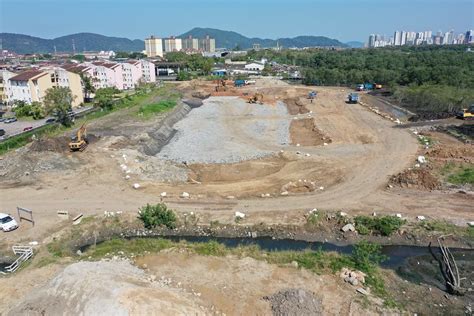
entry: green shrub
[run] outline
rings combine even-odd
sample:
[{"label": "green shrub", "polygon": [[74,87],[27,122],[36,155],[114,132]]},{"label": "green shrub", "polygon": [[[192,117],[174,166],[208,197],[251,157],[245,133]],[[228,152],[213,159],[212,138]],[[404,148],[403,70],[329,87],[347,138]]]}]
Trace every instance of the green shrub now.
[{"label": "green shrub", "polygon": [[368,273],[372,273],[378,266],[382,262],[387,260],[387,256],[383,255],[381,252],[381,245],[372,243],[366,241],[362,241],[354,246],[351,257],[355,268],[361,271]]},{"label": "green shrub", "polygon": [[177,222],[176,216],[172,210],[168,209],[164,203],[158,203],[160,204],[152,205],[148,204],[140,209],[139,214],[139,219],[143,221],[145,227],[149,229],[154,228],[158,226],[164,226],[168,228],[172,229],[176,227],[176,220]]},{"label": "green shrub", "polygon": [[474,168],[472,167],[467,167],[456,173],[449,176],[448,179],[449,182],[455,184],[474,184]]},{"label": "green shrub", "polygon": [[161,102],[143,105],[139,108],[138,114],[144,117],[145,118],[149,118],[155,114],[158,113],[168,110],[176,106],[176,101],[174,100],[162,100]]},{"label": "green shrub", "polygon": [[374,234],[385,236],[390,236],[394,232],[398,230],[406,221],[397,217],[393,216],[372,217],[366,216],[358,216],[354,220],[358,232],[363,235]]}]

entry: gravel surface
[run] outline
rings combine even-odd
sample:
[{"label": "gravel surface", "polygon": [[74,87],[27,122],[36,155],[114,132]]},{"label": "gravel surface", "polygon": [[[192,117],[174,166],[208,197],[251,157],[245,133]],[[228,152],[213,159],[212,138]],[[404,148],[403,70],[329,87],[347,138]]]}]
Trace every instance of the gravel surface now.
[{"label": "gravel surface", "polygon": [[322,315],[322,303],[320,298],[318,298],[312,293],[303,289],[290,289],[286,290],[283,290],[269,297],[263,297],[270,302],[273,315],[276,316],[309,316]]},{"label": "gravel surface", "polygon": [[175,124],[174,127],[177,131],[175,135],[167,145],[158,153],[158,157],[177,162],[200,163],[231,163],[258,158],[274,154],[283,146],[289,143],[289,133],[290,117],[284,104],[280,102],[276,106],[255,104],[249,104],[237,97],[212,97],[204,101],[203,106],[192,110],[187,117]]}]

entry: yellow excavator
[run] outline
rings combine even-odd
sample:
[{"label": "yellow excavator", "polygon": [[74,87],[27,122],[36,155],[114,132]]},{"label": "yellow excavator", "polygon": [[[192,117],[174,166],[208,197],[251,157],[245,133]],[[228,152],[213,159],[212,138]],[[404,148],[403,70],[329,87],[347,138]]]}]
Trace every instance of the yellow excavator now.
[{"label": "yellow excavator", "polygon": [[248,103],[254,104],[257,103],[263,104],[263,94],[259,93],[255,93],[254,96],[253,96],[248,99]]},{"label": "yellow excavator", "polygon": [[464,120],[474,120],[474,104],[471,104],[469,108],[468,109],[464,109],[461,111],[457,113],[457,117]]},{"label": "yellow excavator", "polygon": [[84,123],[78,130],[75,136],[73,137],[72,138],[70,143],[69,144],[70,151],[82,151],[86,148],[88,144],[87,135],[86,125]]}]

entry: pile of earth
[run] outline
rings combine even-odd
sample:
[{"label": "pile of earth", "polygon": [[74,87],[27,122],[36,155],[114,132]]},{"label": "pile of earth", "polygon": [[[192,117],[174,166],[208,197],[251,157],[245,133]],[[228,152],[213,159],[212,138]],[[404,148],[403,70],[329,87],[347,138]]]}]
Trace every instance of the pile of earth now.
[{"label": "pile of earth", "polygon": [[415,188],[427,190],[434,190],[440,188],[441,185],[438,179],[430,173],[430,171],[424,168],[417,169],[409,169],[394,176],[390,180],[390,184],[400,186],[400,187]]},{"label": "pile of earth", "polygon": [[69,151],[69,147],[68,145],[70,141],[69,137],[63,136],[58,137],[50,138],[41,138],[36,140],[32,142],[30,147],[30,151],[35,152],[45,152],[47,151],[60,153]]},{"label": "pile of earth", "polygon": [[454,117],[456,116],[456,113],[454,112],[441,111],[437,112],[433,111],[421,111],[416,108],[412,108],[408,106],[404,106],[408,109],[415,112],[417,114],[416,115],[409,118],[409,121],[415,122],[420,121],[434,120],[443,119]]},{"label": "pile of earth", "polygon": [[286,104],[289,114],[291,115],[304,114],[309,112],[309,111],[306,107],[303,102],[300,98],[287,98],[282,101]]},{"label": "pile of earth", "polygon": [[474,162],[474,147],[469,145],[465,145],[463,146],[440,146],[434,147],[427,151],[426,155],[433,158],[446,159],[454,159],[461,160],[467,162]]},{"label": "pile of earth", "polygon": [[316,127],[313,119],[311,118],[304,119],[292,120],[290,126],[290,131],[292,144],[299,144],[302,146],[317,146],[322,145],[326,142],[328,144],[332,142],[331,138],[326,135],[320,130]]},{"label": "pile of earth", "polygon": [[322,310],[321,299],[317,297],[312,293],[303,289],[289,289],[285,290],[282,290],[270,296],[265,296],[264,299],[270,302],[273,316],[293,315],[296,316],[305,316],[322,315]]}]

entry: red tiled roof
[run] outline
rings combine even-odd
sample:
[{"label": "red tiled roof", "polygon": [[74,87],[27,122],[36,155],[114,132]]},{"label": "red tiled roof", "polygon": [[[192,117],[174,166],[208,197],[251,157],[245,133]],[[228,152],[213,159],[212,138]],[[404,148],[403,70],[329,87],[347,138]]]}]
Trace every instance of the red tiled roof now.
[{"label": "red tiled roof", "polygon": [[43,76],[47,74],[48,73],[41,70],[27,70],[29,71],[25,71],[11,78],[10,79],[10,80],[15,81],[27,81],[36,77],[38,78]]},{"label": "red tiled roof", "polygon": [[79,74],[85,72],[89,67],[82,65],[70,64],[62,67],[63,68],[68,71]]}]

